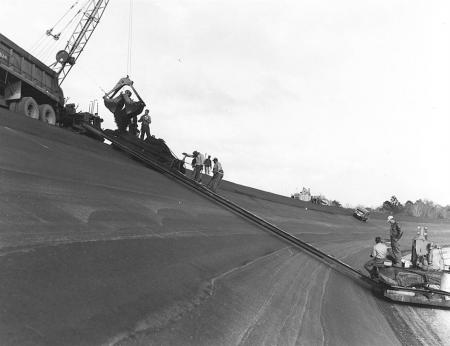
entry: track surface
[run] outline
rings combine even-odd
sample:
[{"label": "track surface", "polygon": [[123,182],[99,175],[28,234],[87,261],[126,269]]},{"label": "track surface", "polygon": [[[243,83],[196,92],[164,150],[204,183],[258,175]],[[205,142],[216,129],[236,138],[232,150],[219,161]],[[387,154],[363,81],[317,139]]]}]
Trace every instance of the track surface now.
[{"label": "track surface", "polygon": [[[1,111],[0,124],[0,291],[0,345],[328,345],[443,345],[449,338],[442,326],[448,321],[450,312],[395,305],[376,297],[368,287],[337,272],[287,243],[153,171],[144,167],[108,146],[88,138]],[[220,193],[271,222],[358,268],[365,261],[374,236],[386,234],[384,220],[372,220],[366,225],[346,215],[305,209],[289,199],[225,182]],[[429,225],[433,240],[450,243],[449,225]],[[417,225],[404,222],[406,233],[402,244],[405,248]]]}]

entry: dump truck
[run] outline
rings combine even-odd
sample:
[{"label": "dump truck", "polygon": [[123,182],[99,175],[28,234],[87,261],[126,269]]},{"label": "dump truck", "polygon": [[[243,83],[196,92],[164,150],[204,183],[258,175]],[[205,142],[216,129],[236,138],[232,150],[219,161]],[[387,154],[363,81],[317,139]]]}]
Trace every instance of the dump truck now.
[{"label": "dump truck", "polygon": [[57,73],[26,51],[0,33],[0,106],[7,108],[14,112],[21,113],[32,118],[37,119],[54,125],[61,120],[64,108],[64,94],[58,83],[58,78]]},{"label": "dump truck", "polygon": [[83,128],[79,125],[84,122],[87,122],[99,128],[102,120],[98,115],[85,112],[77,112],[75,104],[65,104],[64,94],[59,84],[59,74],[6,37],[0,33],[0,107],[9,108],[9,110],[50,124],[62,127],[69,127],[76,131],[83,132]]},{"label": "dump truck", "polygon": [[[60,86],[74,65],[84,49],[101,18],[110,0],[88,0],[83,7],[83,15],[76,25],[74,30],[64,49],[56,52],[56,61],[49,67],[5,36],[0,33],[0,107],[4,107],[10,110],[50,124],[81,129],[80,124],[85,121],[97,126],[101,122],[98,116],[88,113],[77,113],[74,104],[65,105],[64,95]],[[53,35],[51,29],[46,34],[58,40],[60,35]]]}]

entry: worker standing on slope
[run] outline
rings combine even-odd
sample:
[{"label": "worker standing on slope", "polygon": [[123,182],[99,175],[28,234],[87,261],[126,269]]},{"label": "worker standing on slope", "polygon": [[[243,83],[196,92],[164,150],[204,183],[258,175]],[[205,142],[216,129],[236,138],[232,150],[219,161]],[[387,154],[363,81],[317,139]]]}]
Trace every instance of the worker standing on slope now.
[{"label": "worker standing on slope", "polygon": [[387,222],[390,223],[390,237],[392,253],[393,261],[393,265],[397,267],[401,267],[401,258],[402,256],[401,251],[399,245],[399,241],[403,234],[400,227],[399,226],[392,215],[391,215],[387,217]]},{"label": "worker standing on slope", "polygon": [[213,171],[213,176],[207,186],[207,188],[210,188],[215,193],[224,175],[224,172],[221,164],[216,157],[213,160],[214,164]]},{"label": "worker standing on slope", "polygon": [[204,162],[205,172],[208,176],[210,174],[210,170],[212,165],[211,159],[211,155],[208,155],[208,157]]},{"label": "worker standing on slope", "polygon": [[151,123],[151,118],[149,114],[149,110],[147,109],[146,109],[144,114],[140,117],[139,122],[141,122],[140,139],[143,140],[144,140],[144,136],[146,136],[146,139],[150,138],[150,130],[149,126]]},{"label": "worker standing on slope", "polygon": [[[203,169],[203,165],[204,157],[202,154],[197,151],[193,151],[193,154],[191,155],[184,153],[183,154],[183,155],[194,158],[193,163],[194,174],[193,178],[195,182],[201,183],[202,175],[201,173]],[[194,162],[195,159],[195,164]]]},{"label": "worker standing on slope", "polygon": [[373,247],[370,257],[373,257],[369,261],[364,264],[364,268],[370,273],[371,278],[373,278],[377,276],[377,269],[378,267],[382,267],[384,266],[384,262],[386,258],[388,249],[386,245],[381,241],[381,236],[380,238],[379,236],[375,238],[375,243],[376,243]]}]

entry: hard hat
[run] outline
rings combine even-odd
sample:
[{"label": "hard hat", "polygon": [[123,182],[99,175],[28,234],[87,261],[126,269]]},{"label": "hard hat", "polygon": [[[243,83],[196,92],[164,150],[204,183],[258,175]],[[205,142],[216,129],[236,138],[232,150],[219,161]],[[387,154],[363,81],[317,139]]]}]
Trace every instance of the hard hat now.
[{"label": "hard hat", "polygon": [[390,214],[387,218],[387,221],[390,222],[392,220],[394,220],[394,217],[391,215]]}]

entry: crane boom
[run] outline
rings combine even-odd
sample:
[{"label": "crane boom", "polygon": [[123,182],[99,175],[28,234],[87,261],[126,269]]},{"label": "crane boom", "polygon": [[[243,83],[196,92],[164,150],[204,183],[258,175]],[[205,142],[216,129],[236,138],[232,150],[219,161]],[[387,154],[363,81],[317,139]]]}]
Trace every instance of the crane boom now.
[{"label": "crane boom", "polygon": [[59,85],[61,85],[65,78],[68,74],[86,45],[99,22],[110,0],[90,0],[90,2],[82,16],[82,17],[68,41],[64,50],[58,52],[56,56],[56,61],[50,66],[57,72]]}]

